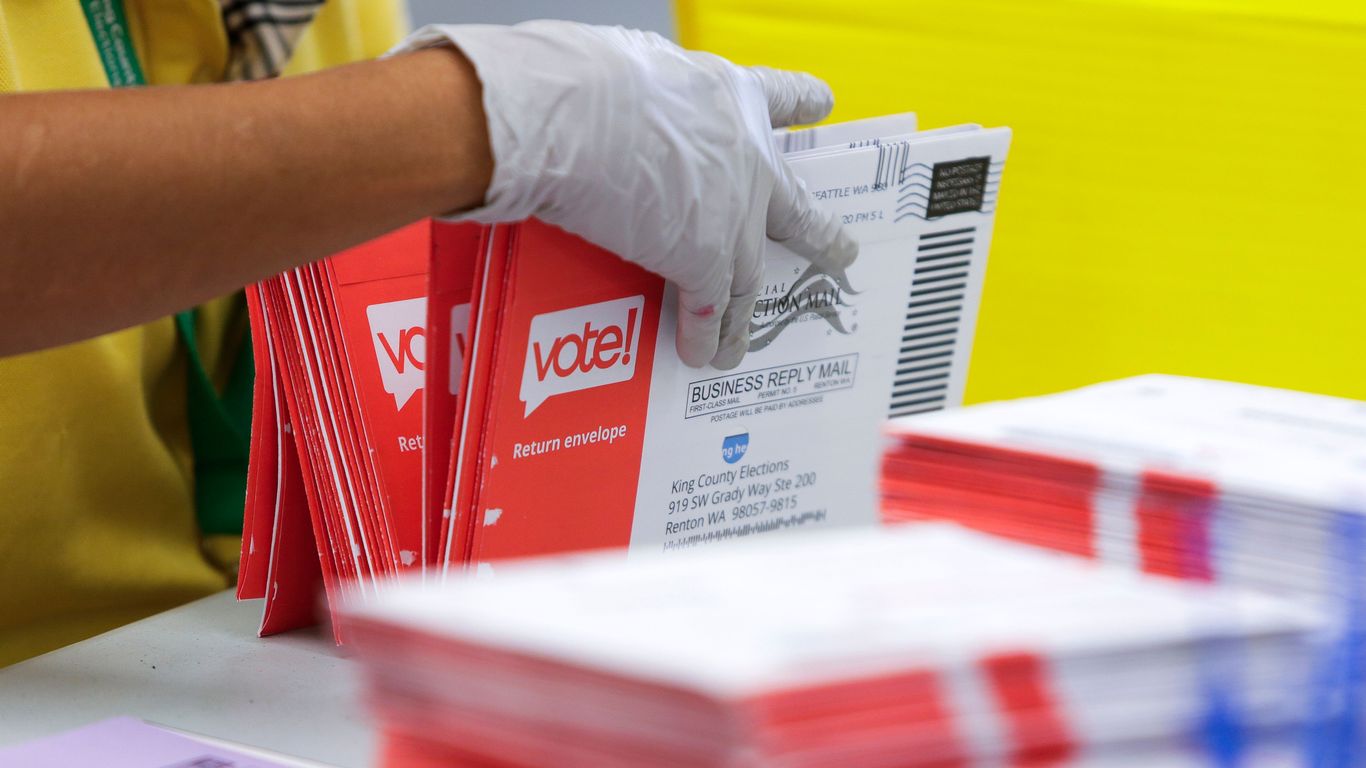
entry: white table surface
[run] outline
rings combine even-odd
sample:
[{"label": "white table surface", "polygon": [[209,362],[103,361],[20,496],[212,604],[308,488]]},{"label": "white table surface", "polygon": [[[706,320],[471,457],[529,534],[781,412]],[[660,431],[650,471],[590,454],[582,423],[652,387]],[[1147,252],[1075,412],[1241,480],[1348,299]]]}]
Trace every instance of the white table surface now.
[{"label": "white table surface", "polygon": [[329,637],[315,630],[258,639],[261,601],[236,602],[231,592],[223,592],[39,657],[0,670],[0,746],[20,742],[119,715],[129,715],[191,733],[273,751],[342,768],[358,768],[373,764],[374,734],[360,704],[355,666],[341,656]]}]

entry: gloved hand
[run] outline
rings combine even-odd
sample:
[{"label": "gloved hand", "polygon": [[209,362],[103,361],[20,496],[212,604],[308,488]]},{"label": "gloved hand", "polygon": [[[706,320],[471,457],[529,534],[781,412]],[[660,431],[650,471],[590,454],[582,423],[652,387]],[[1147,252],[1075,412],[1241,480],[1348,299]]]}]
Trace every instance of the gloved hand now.
[{"label": "gloved hand", "polygon": [[674,282],[680,290],[677,349],[686,364],[734,368],[748,349],[749,323],[762,278],[765,234],[822,267],[846,268],[857,255],[857,245],[832,215],[817,209],[774,145],[771,128],[817,121],[829,113],[834,98],[826,84],[807,74],[735,65],[714,55],[686,51],[653,33],[556,21],[538,21],[511,26],[428,26],[414,33],[395,52],[453,43],[473,65],[480,78],[495,168],[484,206],[459,217],[484,222],[513,221],[535,216],[581,236]]}]

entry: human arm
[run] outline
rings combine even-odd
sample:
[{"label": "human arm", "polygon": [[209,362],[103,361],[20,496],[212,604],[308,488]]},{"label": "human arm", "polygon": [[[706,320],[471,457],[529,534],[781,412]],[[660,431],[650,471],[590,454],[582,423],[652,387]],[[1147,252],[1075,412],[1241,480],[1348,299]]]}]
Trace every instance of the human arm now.
[{"label": "human arm", "polygon": [[297,264],[303,264],[422,216],[465,210],[480,221],[513,221],[537,215],[669,279],[679,287],[677,350],[690,365],[735,366],[747,350],[749,321],[762,276],[762,254],[766,235],[826,269],[841,269],[854,259],[858,247],[834,217],[816,208],[773,144],[772,127],[821,120],[833,104],[828,86],[806,74],[737,66],[715,56],[686,51],[653,34],[561,22],[535,22],[514,27],[460,26],[422,29],[406,45],[417,52],[288,81],[117,92],[0,97],[0,355],[62,343],[165,315]]},{"label": "human arm", "polygon": [[424,216],[474,207],[482,201],[493,171],[478,80],[468,62],[451,48],[342,67],[309,76],[252,83],[0,96],[0,356],[62,344],[171,314],[288,268],[315,260]]}]

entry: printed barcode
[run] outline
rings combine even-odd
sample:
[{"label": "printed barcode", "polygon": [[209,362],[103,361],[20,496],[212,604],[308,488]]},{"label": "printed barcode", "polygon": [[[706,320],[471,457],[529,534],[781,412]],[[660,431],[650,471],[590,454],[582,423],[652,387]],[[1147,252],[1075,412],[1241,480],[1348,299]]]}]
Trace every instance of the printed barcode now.
[{"label": "printed barcode", "polygon": [[921,234],[918,240],[911,291],[909,295],[893,386],[889,415],[895,417],[942,409],[947,402],[951,366],[965,299],[976,227],[964,227]]}]

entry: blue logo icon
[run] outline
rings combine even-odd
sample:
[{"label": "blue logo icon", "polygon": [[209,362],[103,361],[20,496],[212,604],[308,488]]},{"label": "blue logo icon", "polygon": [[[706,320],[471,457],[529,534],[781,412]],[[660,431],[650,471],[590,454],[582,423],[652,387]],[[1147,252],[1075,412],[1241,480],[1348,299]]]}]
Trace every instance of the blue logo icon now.
[{"label": "blue logo icon", "polygon": [[749,445],[749,435],[746,431],[738,434],[724,437],[721,451],[723,460],[729,464],[738,463],[745,455]]}]

